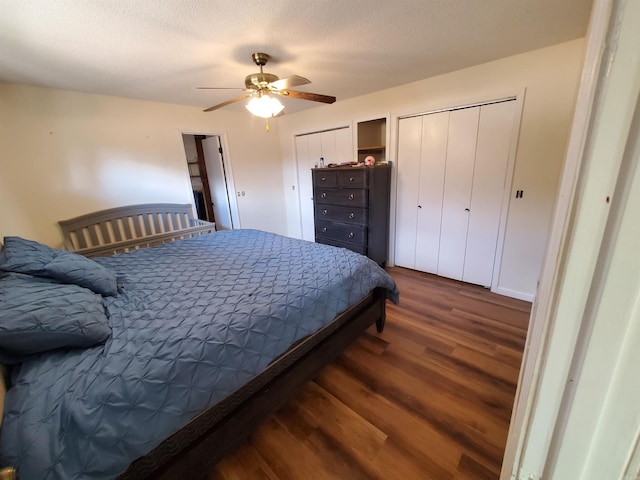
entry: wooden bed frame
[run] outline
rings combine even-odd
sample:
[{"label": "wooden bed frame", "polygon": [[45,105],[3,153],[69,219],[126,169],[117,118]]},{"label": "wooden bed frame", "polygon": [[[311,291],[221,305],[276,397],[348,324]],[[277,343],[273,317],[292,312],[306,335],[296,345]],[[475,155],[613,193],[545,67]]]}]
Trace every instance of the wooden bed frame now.
[{"label": "wooden bed frame", "polygon": [[213,232],[215,231],[215,224],[191,217],[191,204],[141,204],[110,209],[88,214],[68,220],[59,222],[63,233],[66,249],[90,257],[103,256],[126,252],[130,250],[158,245],[168,242]]},{"label": "wooden bed frame", "polygon": [[[340,354],[342,350],[375,323],[379,333],[383,330],[385,321],[386,291],[377,287],[364,299],[335,318],[330,324],[299,342],[268,366],[266,370],[217,405],[203,412],[145,456],[133,462],[123,474],[119,476],[119,480],[150,479],[205,478],[219,460],[243,443],[268,415],[276,411],[300,388]],[[213,224],[194,220],[190,215],[190,205],[151,204],[111,209],[60,222],[68,249],[87,256],[107,255],[212,232]],[[163,216],[172,219],[170,223],[159,227],[154,220]],[[185,227],[168,229],[177,225]]]}]

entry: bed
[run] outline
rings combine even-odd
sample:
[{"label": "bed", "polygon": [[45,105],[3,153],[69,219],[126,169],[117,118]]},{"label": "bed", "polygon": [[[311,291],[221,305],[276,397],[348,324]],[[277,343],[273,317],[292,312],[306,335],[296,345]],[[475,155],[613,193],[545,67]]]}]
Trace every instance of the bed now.
[{"label": "bed", "polygon": [[[194,223],[188,214],[183,222],[159,220],[182,213],[162,213],[148,205],[129,208],[123,221],[121,208],[96,214],[93,224],[89,215],[77,222],[69,221],[63,225],[68,248],[91,256],[123,252],[90,260],[67,252],[57,252],[15,237],[6,238],[0,261],[0,281],[29,281],[44,289],[76,287],[103,305],[109,331],[106,338],[89,346],[65,347],[27,354],[17,361],[5,353],[11,344],[0,345],[3,363],[11,363],[10,387],[6,395],[0,446],[2,466],[15,466],[21,480],[53,478],[201,478],[223,456],[244,441],[255,427],[368,327],[375,324],[380,332],[384,326],[386,297],[398,301],[398,291],[392,279],[373,261],[347,250],[253,230],[181,232],[185,229],[212,227]],[[97,294],[82,276],[95,269],[106,272],[111,282]],[[24,257],[35,255],[53,255],[53,274],[41,265],[24,272]],[[137,236],[135,225],[151,225],[142,236]],[[67,269],[59,267],[72,259],[80,263]],[[123,224],[128,224],[131,238],[127,238]]]}]

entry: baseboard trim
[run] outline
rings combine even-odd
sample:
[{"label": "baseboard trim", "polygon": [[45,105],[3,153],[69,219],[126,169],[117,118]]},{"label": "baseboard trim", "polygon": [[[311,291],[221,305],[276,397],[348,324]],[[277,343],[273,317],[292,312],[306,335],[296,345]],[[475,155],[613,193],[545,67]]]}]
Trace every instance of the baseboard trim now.
[{"label": "baseboard trim", "polygon": [[527,301],[533,303],[534,299],[535,299],[535,295],[513,290],[501,287],[497,287],[494,289],[492,289],[492,292],[502,295],[522,300]]}]

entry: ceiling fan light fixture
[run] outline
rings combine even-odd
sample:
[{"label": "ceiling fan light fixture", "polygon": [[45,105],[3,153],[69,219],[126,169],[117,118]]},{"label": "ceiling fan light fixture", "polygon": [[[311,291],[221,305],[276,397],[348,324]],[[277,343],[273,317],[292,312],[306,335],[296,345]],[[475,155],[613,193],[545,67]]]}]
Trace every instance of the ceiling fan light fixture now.
[{"label": "ceiling fan light fixture", "polygon": [[[284,107],[273,95],[285,96],[289,98],[298,99],[330,104],[336,101],[337,97],[293,90],[289,88],[312,83],[306,78],[296,75],[280,78],[273,74],[264,72],[263,67],[269,59],[269,55],[258,52],[252,55],[253,62],[260,67],[260,72],[251,74],[245,77],[245,88],[241,89],[246,93],[237,97],[215,105],[204,110],[206,112],[210,112],[242,100],[249,97],[253,97],[246,107],[253,115],[268,119],[281,113]],[[198,87],[204,89],[229,89],[226,87]]]},{"label": "ceiling fan light fixture", "polygon": [[264,94],[257,97],[253,97],[246,106],[250,113],[258,117],[267,118],[273,117],[279,114],[284,108],[284,107],[279,100],[269,95]]}]

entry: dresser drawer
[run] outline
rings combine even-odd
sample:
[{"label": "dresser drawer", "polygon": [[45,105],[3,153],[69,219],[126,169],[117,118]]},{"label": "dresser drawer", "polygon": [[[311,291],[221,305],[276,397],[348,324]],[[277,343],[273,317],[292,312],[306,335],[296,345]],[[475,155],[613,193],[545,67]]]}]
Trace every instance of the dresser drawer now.
[{"label": "dresser drawer", "polygon": [[335,171],[323,170],[313,170],[313,181],[314,187],[328,186],[333,187],[337,185],[337,173],[339,173]]},{"label": "dresser drawer", "polygon": [[382,266],[386,263],[388,248],[389,216],[390,200],[390,169],[387,165],[375,167],[354,167],[320,168],[311,169],[313,184],[313,207],[315,242],[345,248],[366,255]]},{"label": "dresser drawer", "polygon": [[366,225],[368,220],[368,212],[367,208],[357,207],[339,206],[326,204],[324,205],[317,205],[315,209],[315,218],[318,222],[322,220],[329,221],[334,221],[346,223],[350,223],[362,225]]},{"label": "dresser drawer", "polygon": [[316,224],[315,233],[317,238],[325,238],[343,242],[366,245],[367,235],[366,237],[367,229],[365,226],[336,223],[321,221],[317,221]]},{"label": "dresser drawer", "polygon": [[316,238],[316,243],[319,243],[339,247],[348,249],[355,252],[363,255],[367,255],[367,247],[364,245],[359,245],[351,244],[344,242],[337,241],[333,239],[323,238]]},{"label": "dresser drawer", "polygon": [[335,189],[328,189],[319,187],[314,189],[314,199],[317,204],[328,204],[365,207],[368,203],[368,191],[361,189]]},{"label": "dresser drawer", "polygon": [[367,170],[360,169],[356,170],[342,170],[336,172],[337,176],[337,185],[343,187],[349,187],[366,188],[368,185],[368,179]]}]

